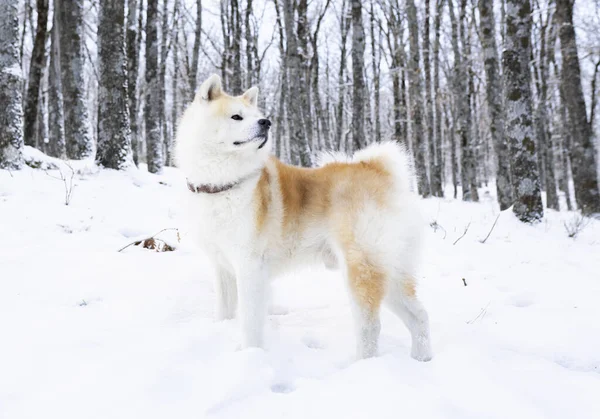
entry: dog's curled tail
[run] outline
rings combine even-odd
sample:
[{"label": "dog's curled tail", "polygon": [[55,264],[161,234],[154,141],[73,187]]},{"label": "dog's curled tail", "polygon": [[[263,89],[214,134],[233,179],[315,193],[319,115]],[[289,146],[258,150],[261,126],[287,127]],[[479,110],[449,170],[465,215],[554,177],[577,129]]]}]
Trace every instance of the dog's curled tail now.
[{"label": "dog's curled tail", "polygon": [[394,177],[396,185],[400,192],[407,192],[414,191],[414,186],[416,183],[416,176],[413,161],[405,147],[396,142],[390,141],[374,143],[361,150],[357,151],[352,158],[351,162],[366,162],[375,160],[383,163],[385,169],[391,173]]}]

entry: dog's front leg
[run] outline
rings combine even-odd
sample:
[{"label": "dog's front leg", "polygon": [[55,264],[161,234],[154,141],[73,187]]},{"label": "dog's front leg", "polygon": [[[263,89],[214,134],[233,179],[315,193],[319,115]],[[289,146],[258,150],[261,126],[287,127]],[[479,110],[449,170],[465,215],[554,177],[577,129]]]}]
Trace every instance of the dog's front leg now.
[{"label": "dog's front leg", "polygon": [[243,348],[252,347],[262,347],[263,341],[264,325],[266,317],[267,307],[267,285],[268,275],[266,267],[261,262],[244,263],[237,271],[237,281],[239,305],[238,315],[241,326]]},{"label": "dog's front leg", "polygon": [[233,273],[221,266],[217,266],[216,271],[215,289],[216,293],[216,318],[218,321],[232,319],[234,318],[237,304],[237,294],[236,279]]}]

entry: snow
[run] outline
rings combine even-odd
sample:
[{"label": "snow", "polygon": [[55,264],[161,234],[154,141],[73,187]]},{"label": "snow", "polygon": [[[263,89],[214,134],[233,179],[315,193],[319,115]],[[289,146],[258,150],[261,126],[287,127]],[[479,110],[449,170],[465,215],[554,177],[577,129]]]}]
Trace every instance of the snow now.
[{"label": "snow", "polygon": [[[480,190],[483,204],[437,199],[423,200],[426,217],[444,229],[425,228],[426,244],[419,293],[430,314],[435,359],[426,364],[410,359],[410,336],[401,322],[385,310],[378,358],[354,361],[354,336],[344,284],[338,273],[312,268],[274,281],[266,349],[239,350],[237,321],[213,322],[212,274],[209,262],[197,252],[184,234],[179,245],[172,230],[160,235],[178,246],[174,252],[157,253],[132,246],[119,254],[118,249],[140,237],[147,237],[164,228],[178,227],[178,195],[186,190],[184,177],[175,169],[166,168],[161,176],[134,169],[124,172],[96,169],[92,161],[70,162],[76,173],[70,206],[64,205],[65,188],[58,170],[44,170],[0,171],[0,314],[0,418],[399,418],[599,418],[600,372],[600,222],[592,220],[576,239],[568,238],[563,223],[575,217],[574,213],[548,211],[543,222],[535,226],[522,225],[509,210],[502,213],[486,244],[482,244],[499,212],[491,196],[494,186]],[[68,179],[71,169],[57,162]],[[469,225],[466,235],[453,245]]]}]

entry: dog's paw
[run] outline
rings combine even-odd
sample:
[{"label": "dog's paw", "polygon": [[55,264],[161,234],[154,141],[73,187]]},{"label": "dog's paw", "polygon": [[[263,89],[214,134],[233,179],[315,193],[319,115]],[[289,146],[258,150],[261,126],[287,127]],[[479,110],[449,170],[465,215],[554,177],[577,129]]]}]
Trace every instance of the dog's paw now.
[{"label": "dog's paw", "polygon": [[431,360],[433,356],[431,348],[427,345],[413,345],[411,352],[411,357],[416,360],[422,362],[427,362]]},{"label": "dog's paw", "polygon": [[269,314],[272,315],[285,315],[289,314],[289,311],[287,307],[276,305],[271,305],[269,308]]}]

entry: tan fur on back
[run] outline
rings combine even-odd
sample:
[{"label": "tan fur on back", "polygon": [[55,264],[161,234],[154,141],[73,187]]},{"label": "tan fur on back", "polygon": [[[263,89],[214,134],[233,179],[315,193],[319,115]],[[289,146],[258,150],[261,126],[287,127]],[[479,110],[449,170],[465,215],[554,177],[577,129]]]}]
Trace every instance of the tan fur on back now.
[{"label": "tan fur on back", "polygon": [[[323,220],[336,216],[347,217],[354,217],[367,200],[371,200],[380,206],[385,206],[389,193],[392,180],[391,174],[385,170],[384,165],[375,159],[368,162],[346,163],[330,163],[321,168],[309,169],[287,165],[276,159],[272,158],[274,164],[284,210],[282,229],[284,233],[296,232],[306,226],[310,221]],[[272,192],[263,184],[268,181],[263,173],[257,189],[256,199],[262,202],[268,202],[270,198],[263,196]],[[257,227],[262,227],[266,215],[263,211],[268,210],[268,206],[260,204],[257,214]]]},{"label": "tan fur on back", "polygon": [[351,288],[357,299],[368,312],[377,312],[385,293],[385,275],[378,265],[355,240],[353,229],[359,214],[367,203],[374,203],[379,209],[388,205],[393,178],[382,162],[376,159],[351,163],[331,163],[319,168],[309,169],[287,165],[273,157],[269,166],[273,169],[264,168],[255,191],[255,214],[257,233],[259,237],[268,220],[273,217],[272,201],[279,199],[283,210],[281,220],[274,221],[282,224],[273,227],[279,230],[282,237],[299,236],[306,229],[315,225],[321,225],[329,229],[344,253]]}]

